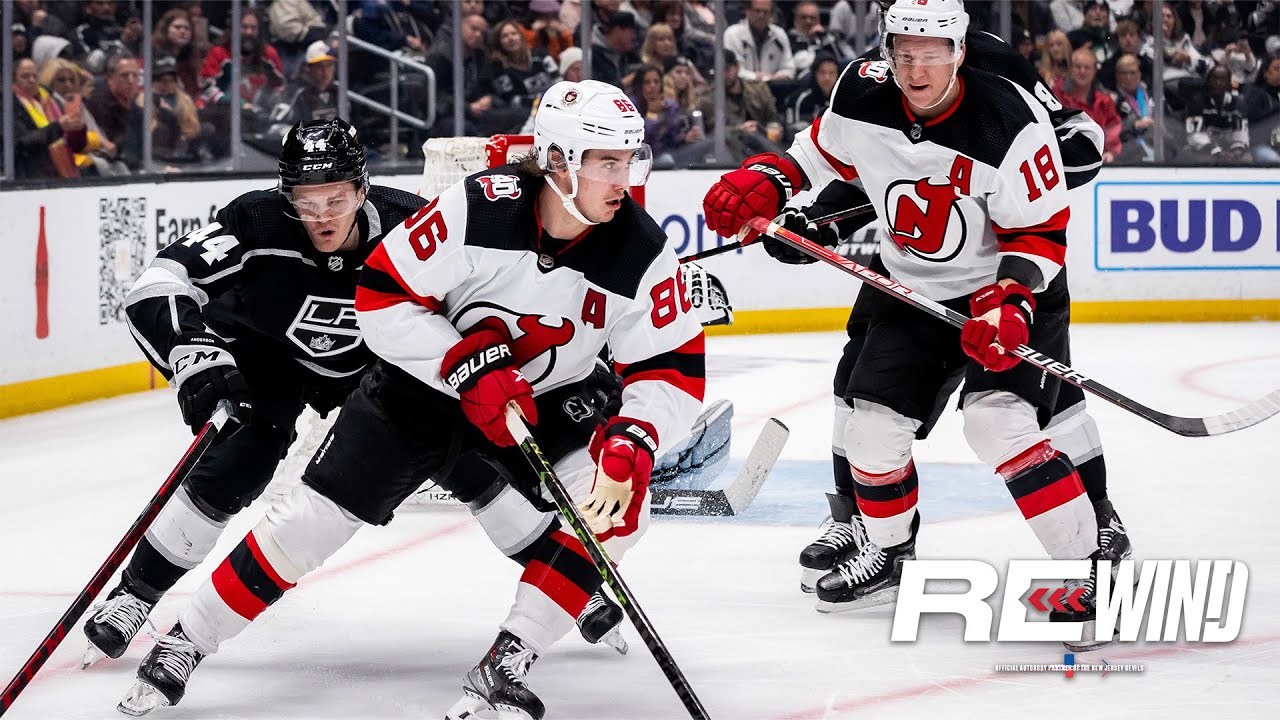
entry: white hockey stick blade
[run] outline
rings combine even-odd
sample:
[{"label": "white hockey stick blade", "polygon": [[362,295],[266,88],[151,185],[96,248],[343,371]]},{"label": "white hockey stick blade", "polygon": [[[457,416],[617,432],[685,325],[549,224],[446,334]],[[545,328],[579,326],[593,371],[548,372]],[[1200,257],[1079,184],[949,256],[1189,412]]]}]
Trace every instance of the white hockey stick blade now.
[{"label": "white hockey stick blade", "polygon": [[766,423],[733,482],[724,492],[733,514],[741,514],[753,501],[775,464],[789,436],[789,430],[782,422],[775,418],[770,418]]},{"label": "white hockey stick blade", "polygon": [[789,430],[777,419],[771,418],[762,430],[734,480],[725,488],[716,490],[651,487],[651,511],[655,514],[693,516],[733,516],[746,510],[754,499],[773,467],[789,436]]}]

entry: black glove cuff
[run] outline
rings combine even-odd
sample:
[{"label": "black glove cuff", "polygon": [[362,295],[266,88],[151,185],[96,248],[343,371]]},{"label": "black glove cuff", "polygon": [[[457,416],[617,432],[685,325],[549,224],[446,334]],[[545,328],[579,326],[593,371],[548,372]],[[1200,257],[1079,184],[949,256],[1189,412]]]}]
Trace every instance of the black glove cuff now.
[{"label": "black glove cuff", "polygon": [[460,393],[465,392],[473,388],[485,374],[497,369],[514,365],[515,360],[508,345],[504,343],[485,346],[469,356],[452,368],[445,378],[446,382],[456,391]]}]

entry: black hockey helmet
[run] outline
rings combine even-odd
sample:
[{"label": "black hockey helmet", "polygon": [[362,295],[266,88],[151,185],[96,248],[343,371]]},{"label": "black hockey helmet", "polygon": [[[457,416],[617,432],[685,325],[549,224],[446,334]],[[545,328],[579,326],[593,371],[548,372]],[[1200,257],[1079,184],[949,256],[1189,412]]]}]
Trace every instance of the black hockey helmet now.
[{"label": "black hockey helmet", "polygon": [[279,162],[280,187],[282,191],[301,185],[318,185],[352,180],[362,189],[367,183],[366,154],[354,127],[340,117],[329,120],[310,120],[295,125],[284,135]]}]

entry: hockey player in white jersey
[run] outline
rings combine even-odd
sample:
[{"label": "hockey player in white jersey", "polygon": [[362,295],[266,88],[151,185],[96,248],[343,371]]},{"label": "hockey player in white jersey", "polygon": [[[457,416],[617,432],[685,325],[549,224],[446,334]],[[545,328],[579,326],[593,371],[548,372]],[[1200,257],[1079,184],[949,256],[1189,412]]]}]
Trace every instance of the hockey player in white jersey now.
[{"label": "hockey player in white jersey", "polygon": [[[1063,267],[1068,209],[1063,164],[1049,116],[1037,98],[1008,80],[965,66],[967,16],[959,0],[901,0],[885,12],[881,60],[862,60],[848,67],[838,82],[830,109],[781,156],[756,156],[711,188],[705,201],[708,226],[724,235],[736,232],[750,216],[774,212],[795,192],[810,188],[871,202],[887,233],[878,261],[880,271],[918,292],[974,317],[959,334],[880,292],[862,293],[851,315],[848,383],[838,390],[852,410],[837,414],[837,428],[847,459],[865,538],[847,538],[855,551],[816,582],[820,610],[834,611],[887,603],[895,599],[902,561],[915,556],[917,476],[911,453],[913,441],[927,433],[949,395],[962,380],[966,439],[979,458],[996,468],[1050,557],[1062,559],[1101,558],[1096,513],[1071,457],[1081,444],[1098,447],[1079,394],[1002,350],[1025,342],[1057,357],[1069,358],[1069,300]],[[829,241],[803,211],[789,211],[777,221],[818,241]],[[1055,613],[1051,620],[1091,620],[1093,579],[1086,582],[1086,613]],[[785,249],[770,246],[771,255],[786,256]]]},{"label": "hockey player in white jersey", "polygon": [[[604,83],[559,83],[545,93],[535,124],[535,154],[520,164],[481,172],[452,187],[391,232],[365,264],[355,304],[365,341],[380,358],[345,405],[299,487],[272,508],[179,613],[178,643],[164,637],[148,659],[155,672],[142,676],[121,709],[145,710],[181,699],[192,670],[346,542],[362,525],[389,522],[393,510],[429,475],[451,484],[458,474],[441,471],[460,461],[487,463],[507,474],[514,486],[531,474],[502,421],[508,403],[516,403],[591,527],[617,561],[648,527],[647,487],[654,457],[687,433],[701,406],[704,383],[703,337],[674,258],[658,225],[627,194],[627,187],[646,181],[651,155],[643,140],[643,118],[621,91]],[[502,718],[541,719],[545,707],[523,680],[532,662],[570,629],[602,582],[577,538],[551,525],[522,550],[528,557],[512,608],[490,650],[463,681],[464,696],[447,714],[456,720],[496,709]],[[610,419],[574,400],[607,342],[623,381],[622,406]],[[537,488],[523,488],[531,500],[499,517],[477,516],[496,546],[508,548],[541,512]],[[477,499],[475,489],[448,484],[444,487],[464,502]]]}]

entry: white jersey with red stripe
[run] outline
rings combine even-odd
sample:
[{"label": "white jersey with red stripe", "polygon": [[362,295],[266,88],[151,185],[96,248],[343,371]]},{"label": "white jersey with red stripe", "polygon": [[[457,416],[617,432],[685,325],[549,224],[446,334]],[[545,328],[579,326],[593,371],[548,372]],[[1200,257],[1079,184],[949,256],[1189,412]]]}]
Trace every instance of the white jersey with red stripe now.
[{"label": "white jersey with red stripe", "polygon": [[443,355],[467,332],[488,327],[507,337],[514,356],[537,396],[550,389],[587,378],[606,343],[623,382],[621,416],[650,424],[662,449],[686,436],[700,410],[705,380],[702,328],[692,311],[678,262],[659,226],[628,196],[614,218],[567,242],[544,234],[537,212],[537,198],[545,182],[505,165],[470,176],[447,190],[403,224],[390,231],[366,263],[356,295],[356,312],[367,344],[377,354],[438,391],[456,397],[457,393],[440,378]]},{"label": "white jersey with red stripe", "polygon": [[881,242],[881,257],[893,278],[932,299],[944,300],[967,295],[1002,276],[1015,277],[1039,293],[1063,267],[1069,206],[1057,139],[1044,107],[1022,88],[1004,78],[962,66],[958,74],[959,98],[942,115],[927,121],[915,119],[884,61],[862,60],[849,66],[838,81],[830,107],[809,129],[798,134],[788,153],[806,176],[806,185],[820,189],[836,179],[862,185],[888,235]]}]

